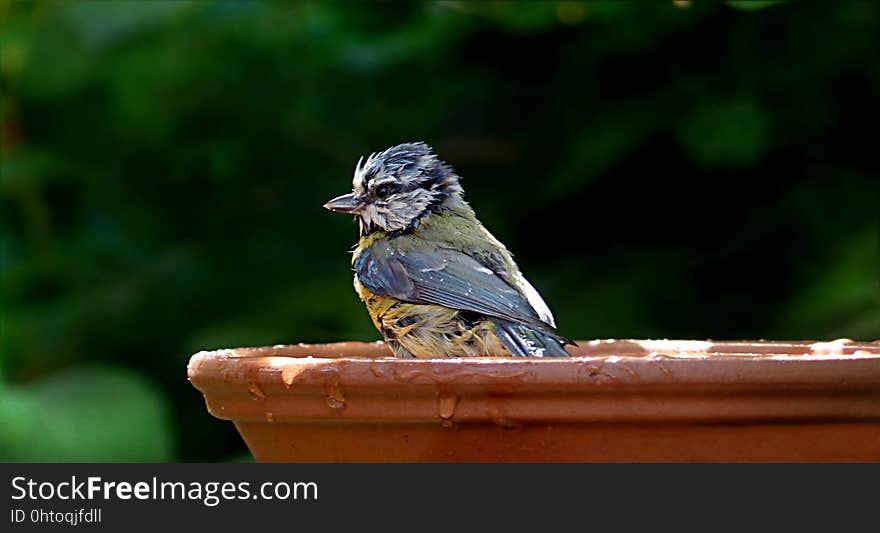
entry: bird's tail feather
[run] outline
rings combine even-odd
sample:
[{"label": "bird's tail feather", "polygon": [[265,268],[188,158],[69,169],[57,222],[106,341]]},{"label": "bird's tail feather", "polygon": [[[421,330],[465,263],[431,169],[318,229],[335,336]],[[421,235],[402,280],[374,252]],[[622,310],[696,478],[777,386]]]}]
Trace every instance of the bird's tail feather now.
[{"label": "bird's tail feather", "polygon": [[566,341],[563,337],[555,337],[543,332],[539,332],[524,325],[504,320],[497,320],[495,331],[496,335],[513,356],[530,357],[544,357],[565,356],[569,355],[564,348]]}]

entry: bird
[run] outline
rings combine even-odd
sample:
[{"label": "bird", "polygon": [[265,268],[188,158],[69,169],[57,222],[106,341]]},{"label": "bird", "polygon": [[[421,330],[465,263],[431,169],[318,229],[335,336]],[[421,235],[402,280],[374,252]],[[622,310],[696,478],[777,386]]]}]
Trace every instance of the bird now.
[{"label": "bird", "polygon": [[373,323],[397,358],[419,358],[499,356],[536,357],[568,356],[565,345],[575,343],[557,333],[554,316],[536,289],[526,280],[507,248],[479,222],[472,207],[465,200],[460,176],[424,142],[406,142],[357,160],[352,183],[352,192],[335,197],[323,206],[331,211],[356,215],[360,238],[351,255],[355,290],[367,309]]}]

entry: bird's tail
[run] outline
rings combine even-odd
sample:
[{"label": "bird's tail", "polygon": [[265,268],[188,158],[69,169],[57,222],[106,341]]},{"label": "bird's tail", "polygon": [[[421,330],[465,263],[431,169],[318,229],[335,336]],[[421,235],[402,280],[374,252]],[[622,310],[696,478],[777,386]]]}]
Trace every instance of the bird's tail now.
[{"label": "bird's tail", "polygon": [[564,357],[569,355],[564,348],[567,341],[562,337],[538,331],[524,325],[504,320],[495,320],[495,334],[513,356],[528,357]]}]

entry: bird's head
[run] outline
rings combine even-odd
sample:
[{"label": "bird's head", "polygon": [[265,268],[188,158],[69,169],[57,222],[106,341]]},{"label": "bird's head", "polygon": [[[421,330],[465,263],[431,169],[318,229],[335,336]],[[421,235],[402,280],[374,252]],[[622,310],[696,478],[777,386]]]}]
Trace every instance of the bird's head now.
[{"label": "bird's head", "polygon": [[362,234],[378,230],[390,232],[414,227],[422,216],[443,208],[454,208],[463,203],[463,193],[459,180],[452,167],[440,160],[429,146],[421,141],[397,145],[359,160],[354,172],[353,192],[330,200],[323,207],[333,211],[358,215]]}]

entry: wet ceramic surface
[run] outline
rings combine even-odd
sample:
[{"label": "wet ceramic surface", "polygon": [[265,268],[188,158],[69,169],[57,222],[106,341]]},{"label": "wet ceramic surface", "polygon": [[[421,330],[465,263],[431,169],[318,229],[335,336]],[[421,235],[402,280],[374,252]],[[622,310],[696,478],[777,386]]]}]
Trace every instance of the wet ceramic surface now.
[{"label": "wet ceramic surface", "polygon": [[200,352],[192,357],[188,370],[191,383],[205,395],[208,410],[216,417],[234,422],[258,461],[783,461],[880,460],[880,343],[859,343],[843,339],[830,342],[739,342],[624,340],[580,341],[565,359],[504,358],[396,360],[382,343],[342,343],[319,345],[293,345]]}]

